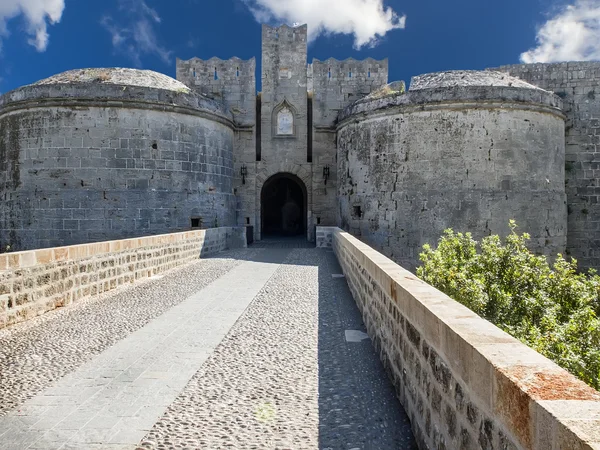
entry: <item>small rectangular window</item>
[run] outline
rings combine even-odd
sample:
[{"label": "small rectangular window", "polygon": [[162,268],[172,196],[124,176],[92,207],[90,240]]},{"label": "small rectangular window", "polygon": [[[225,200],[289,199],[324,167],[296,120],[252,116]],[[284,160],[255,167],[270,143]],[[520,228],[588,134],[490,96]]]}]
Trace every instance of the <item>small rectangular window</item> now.
[{"label": "small rectangular window", "polygon": [[200,217],[193,217],[189,220],[191,220],[191,228],[201,228],[202,226],[202,218]]},{"label": "small rectangular window", "polygon": [[356,218],[360,219],[362,217],[362,213],[361,206],[359,205],[357,205],[353,207],[353,217]]},{"label": "small rectangular window", "polygon": [[249,225],[250,223],[250,218],[248,217],[246,217],[246,224]]},{"label": "small rectangular window", "polygon": [[319,217],[317,217],[317,225],[320,225],[321,221],[321,218]]}]

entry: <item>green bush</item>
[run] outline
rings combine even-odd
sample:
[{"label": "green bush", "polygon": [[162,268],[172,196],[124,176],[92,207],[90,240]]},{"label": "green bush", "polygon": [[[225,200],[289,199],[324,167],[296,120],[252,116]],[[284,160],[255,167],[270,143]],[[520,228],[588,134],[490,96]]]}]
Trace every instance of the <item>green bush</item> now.
[{"label": "green bush", "polygon": [[427,244],[420,255],[422,266],[417,269],[418,276],[558,364],[595,388],[600,390],[600,277],[592,269],[586,274],[577,272],[577,263],[574,259],[567,261],[560,254],[551,266],[545,257],[536,255],[529,251],[526,244],[530,237],[527,233],[518,234],[516,222],[510,221],[511,234],[503,241],[496,235],[483,238],[480,242],[475,241],[470,233],[456,233],[450,229],[446,230],[434,250]]}]

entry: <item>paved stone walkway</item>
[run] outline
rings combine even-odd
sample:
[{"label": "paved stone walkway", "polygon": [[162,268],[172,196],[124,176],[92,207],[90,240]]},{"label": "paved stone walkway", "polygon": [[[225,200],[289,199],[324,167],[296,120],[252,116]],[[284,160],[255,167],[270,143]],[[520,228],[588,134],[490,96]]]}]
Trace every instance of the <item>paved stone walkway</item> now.
[{"label": "paved stone walkway", "polygon": [[[6,414],[0,418],[0,449],[98,449],[173,448],[206,449],[226,448],[415,449],[408,419],[401,408],[371,346],[358,313],[332,252],[320,249],[267,248],[226,253],[188,265],[157,280],[45,316],[36,323],[21,324],[0,335],[0,355],[10,346],[25,354],[21,359],[13,352],[0,359],[0,381],[10,385],[18,375],[33,380],[37,372],[45,375],[44,384],[21,384],[27,395],[5,394],[0,400]],[[86,338],[95,343],[92,350],[75,334],[52,334],[73,326],[82,331],[86,319],[106,317],[107,304],[133,315],[147,305],[137,299],[147,299],[149,305],[165,303],[165,308],[150,307],[156,313],[137,321],[108,342],[103,331],[108,322],[87,323]],[[37,353],[51,367],[66,362],[66,369],[43,369],[29,362]],[[51,342],[53,336],[62,343],[59,352]],[[113,314],[109,319],[129,323]],[[192,284],[192,293],[180,286]]]}]

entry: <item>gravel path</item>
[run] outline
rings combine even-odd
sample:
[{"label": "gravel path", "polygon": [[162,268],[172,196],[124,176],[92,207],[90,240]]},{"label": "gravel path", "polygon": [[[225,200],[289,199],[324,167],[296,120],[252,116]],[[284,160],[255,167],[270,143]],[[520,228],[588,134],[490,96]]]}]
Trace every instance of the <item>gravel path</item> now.
[{"label": "gravel path", "polygon": [[252,257],[261,251],[243,249],[221,253],[215,257],[199,260],[133,287],[125,288],[83,301],[70,307],[53,311],[38,318],[0,331],[0,416],[4,415],[106,349],[181,302],[242,262],[242,258]]},{"label": "gravel path", "polygon": [[[303,448],[340,449],[416,449],[408,420],[398,402],[368,339],[355,342],[345,342],[346,330],[365,332],[360,316],[343,278],[333,278],[340,270],[331,251],[313,249],[290,250],[288,258],[264,287],[230,332],[140,444],[143,449],[219,449],[224,448],[247,449]],[[271,249],[264,252],[283,251]]]}]

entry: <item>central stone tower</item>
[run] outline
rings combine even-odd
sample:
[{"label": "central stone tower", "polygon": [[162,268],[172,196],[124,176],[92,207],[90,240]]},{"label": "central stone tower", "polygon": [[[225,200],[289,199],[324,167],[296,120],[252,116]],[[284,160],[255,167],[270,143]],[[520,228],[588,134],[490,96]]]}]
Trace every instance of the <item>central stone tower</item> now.
[{"label": "central stone tower", "polygon": [[238,225],[253,226],[255,240],[270,235],[304,235],[310,240],[314,239],[314,225],[335,225],[337,208],[336,120],[342,109],[387,84],[388,69],[387,60],[379,61],[368,59],[364,61],[328,59],[307,64],[308,29],[306,25],[273,27],[262,25],[262,63],[261,67],[262,93],[256,93],[255,59],[244,61],[238,58],[223,60],[217,58],[177,60],[177,79],[199,93],[221,102],[232,116],[235,124],[234,161],[234,193],[237,199],[236,220]]},{"label": "central stone tower", "polygon": [[[263,24],[262,29],[262,93],[258,99],[260,115],[259,136],[257,140],[257,168],[256,204],[260,211],[257,222],[258,228],[265,234],[279,232],[285,234],[295,231],[299,233],[308,232],[310,239],[312,224],[312,188],[311,178],[312,172],[311,157],[309,153],[308,132],[309,125],[307,79],[307,26],[290,27],[286,25],[275,28]],[[294,226],[285,226],[286,221],[284,204],[294,202],[301,211],[300,218]]]}]

